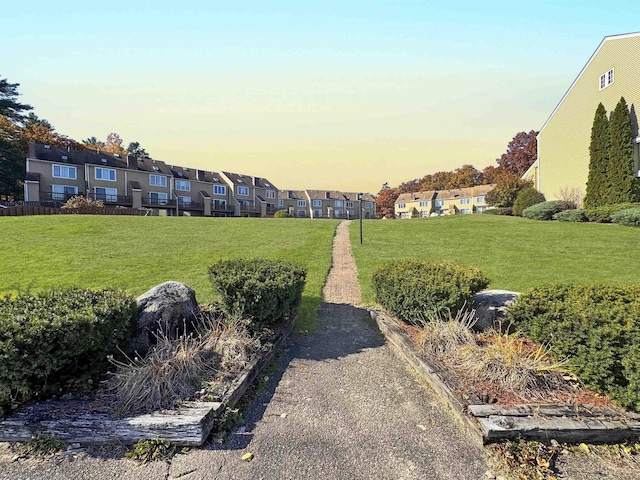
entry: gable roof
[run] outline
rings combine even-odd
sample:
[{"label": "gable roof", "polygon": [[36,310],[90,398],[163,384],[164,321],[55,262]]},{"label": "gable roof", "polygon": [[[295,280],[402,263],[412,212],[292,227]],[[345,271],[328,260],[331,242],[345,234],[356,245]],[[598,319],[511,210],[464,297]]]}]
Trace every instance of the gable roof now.
[{"label": "gable roof", "polygon": [[563,96],[538,132],[538,138],[551,119],[569,94],[580,79],[588,67],[599,52],[605,42],[640,36],[640,32],[633,33],[606,36],[601,42],[570,86]]}]

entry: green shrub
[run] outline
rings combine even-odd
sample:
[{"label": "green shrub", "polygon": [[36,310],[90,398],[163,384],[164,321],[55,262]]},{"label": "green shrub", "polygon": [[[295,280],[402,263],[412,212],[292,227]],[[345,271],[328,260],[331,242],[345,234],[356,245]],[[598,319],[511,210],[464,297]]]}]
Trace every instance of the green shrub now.
[{"label": "green shrub", "polygon": [[608,205],[592,208],[585,209],[585,213],[588,218],[590,222],[603,223],[611,223],[611,215],[619,211],[632,208],[640,208],[640,203],[620,203],[622,204]]},{"label": "green shrub", "polygon": [[134,298],[123,292],[109,290],[95,291],[72,288],[54,290],[47,293],[0,299],[0,414],[4,414],[12,404],[49,396],[64,391],[81,377],[91,382],[108,368],[107,355],[117,352],[116,346],[125,347],[135,331],[137,316],[137,306]]},{"label": "green shrub", "polygon": [[427,318],[435,314],[443,314],[448,310],[454,312],[460,309],[467,302],[471,300],[472,295],[486,287],[489,282],[482,271],[474,267],[447,262],[403,261],[394,261],[380,268],[373,274],[372,281],[376,301],[390,312],[408,323],[413,323],[418,320]]},{"label": "green shrub", "polygon": [[560,200],[553,201],[548,201],[534,205],[523,210],[522,215],[526,218],[534,220],[552,220],[554,215],[562,211],[571,209],[572,205],[568,202]]},{"label": "green shrub", "polygon": [[556,213],[553,217],[554,221],[555,220],[566,222],[587,222],[588,220],[583,209],[574,209],[570,210],[566,210],[561,212]]},{"label": "green shrub", "polygon": [[305,284],[306,273],[304,268],[289,262],[278,260],[256,259],[234,259],[219,261],[209,267],[209,273],[213,288],[219,299],[223,310],[229,315],[250,319],[253,327],[258,328],[277,320],[300,304],[302,292]]},{"label": "green shrub", "polygon": [[288,211],[289,210],[282,210],[275,211],[274,218],[293,218],[293,217]]},{"label": "green shrub", "polygon": [[532,187],[532,182],[524,180],[518,179],[499,183],[490,191],[486,194],[486,200],[488,205],[498,207],[512,207],[520,191],[525,188]]},{"label": "green shrub", "polygon": [[640,208],[629,208],[616,212],[611,215],[611,222],[617,224],[627,226],[640,226]]},{"label": "green shrub", "polygon": [[515,201],[513,205],[513,215],[520,216],[522,215],[523,210],[534,205],[544,202],[546,199],[544,195],[533,187],[528,187],[523,189],[519,192]]},{"label": "green shrub", "polygon": [[514,213],[512,207],[495,207],[486,210],[483,212],[484,214],[495,215],[503,215],[510,216]]},{"label": "green shrub", "polygon": [[521,294],[514,305],[509,310],[509,319],[520,330],[530,336],[533,340],[541,343],[550,342],[552,352],[560,358],[569,357],[569,368],[589,387],[609,396],[624,406],[640,409],[640,285],[620,286],[561,286],[555,285],[535,288]]}]

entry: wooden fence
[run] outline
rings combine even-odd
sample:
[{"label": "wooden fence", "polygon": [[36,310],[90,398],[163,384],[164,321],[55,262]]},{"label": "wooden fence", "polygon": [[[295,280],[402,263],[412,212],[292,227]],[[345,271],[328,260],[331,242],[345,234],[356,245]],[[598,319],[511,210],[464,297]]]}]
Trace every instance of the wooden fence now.
[{"label": "wooden fence", "polygon": [[83,208],[67,209],[43,206],[25,205],[19,205],[6,208],[0,208],[0,216],[15,216],[38,215],[76,214],[107,215],[140,215],[140,211],[133,208]]}]

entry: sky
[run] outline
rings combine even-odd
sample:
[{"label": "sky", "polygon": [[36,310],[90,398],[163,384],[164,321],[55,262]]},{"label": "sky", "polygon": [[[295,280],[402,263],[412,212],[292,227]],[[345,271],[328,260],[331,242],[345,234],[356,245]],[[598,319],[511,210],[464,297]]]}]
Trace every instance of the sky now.
[{"label": "sky", "polygon": [[126,142],[138,141],[153,157],[171,164],[216,171],[229,171],[267,178],[281,189],[330,189],[377,193],[385,182],[392,186],[442,170],[452,170],[468,163],[480,169],[495,163],[517,132],[539,130],[605,36],[640,31],[636,2],[514,1],[320,1],[119,1],[103,2],[64,0],[57,2],[34,0],[3,5],[0,23],[0,77],[19,84],[20,101],[34,106],[34,112],[54,125],[57,131],[79,141],[94,136],[103,141],[110,132],[117,132]]}]

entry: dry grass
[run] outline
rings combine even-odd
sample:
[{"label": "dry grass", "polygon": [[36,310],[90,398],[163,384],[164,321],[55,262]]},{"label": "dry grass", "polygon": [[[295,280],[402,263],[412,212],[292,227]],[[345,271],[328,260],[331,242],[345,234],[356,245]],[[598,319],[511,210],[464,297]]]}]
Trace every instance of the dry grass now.
[{"label": "dry grass", "polygon": [[130,413],[144,413],[156,410],[176,407],[180,402],[192,397],[209,382],[222,381],[244,368],[251,356],[259,347],[259,340],[252,337],[243,322],[236,320],[228,320],[207,314],[201,314],[195,333],[181,336],[173,341],[165,332],[158,332],[156,345],[152,347],[144,358],[129,359],[125,362],[110,360],[117,368],[107,386],[107,391],[115,396],[116,402],[114,410],[117,415],[124,415]]},{"label": "dry grass", "polygon": [[418,336],[417,340],[421,353],[430,356],[434,356],[442,358],[455,354],[463,345],[475,344],[475,341],[471,329],[476,322],[475,310],[470,310],[463,308],[457,312],[455,318],[450,311],[445,319],[438,315],[434,316],[428,321],[421,321],[421,331]]},{"label": "dry grass", "polygon": [[543,398],[549,392],[561,387],[566,383],[563,378],[569,371],[565,368],[566,360],[556,362],[550,355],[546,346],[533,344],[517,334],[502,334],[494,333],[479,343],[475,343],[463,346],[455,352],[455,363],[461,373],[468,378],[478,382],[487,382],[503,390],[509,391],[520,397]]}]

